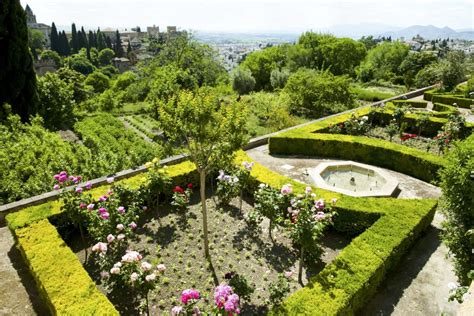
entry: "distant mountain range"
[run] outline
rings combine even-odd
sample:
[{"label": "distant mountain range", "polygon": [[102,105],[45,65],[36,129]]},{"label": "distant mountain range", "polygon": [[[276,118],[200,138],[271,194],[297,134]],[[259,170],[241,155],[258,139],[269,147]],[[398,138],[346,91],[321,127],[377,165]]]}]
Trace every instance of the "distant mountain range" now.
[{"label": "distant mountain range", "polygon": [[446,26],[446,27],[441,28],[431,25],[425,26],[419,25],[415,25],[409,27],[397,30],[385,32],[378,35],[383,36],[390,36],[393,38],[399,38],[403,37],[406,39],[410,39],[414,37],[419,34],[421,36],[426,39],[448,38],[453,39],[457,39],[474,40],[474,30],[472,29],[468,30],[464,29],[464,30],[457,31]]}]

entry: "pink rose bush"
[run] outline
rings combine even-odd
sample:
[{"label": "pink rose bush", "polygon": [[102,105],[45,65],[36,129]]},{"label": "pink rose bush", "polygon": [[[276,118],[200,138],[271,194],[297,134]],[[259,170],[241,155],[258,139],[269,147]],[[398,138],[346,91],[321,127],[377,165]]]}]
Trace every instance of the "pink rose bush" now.
[{"label": "pink rose bush", "polygon": [[[208,315],[224,315],[228,316],[240,314],[240,299],[238,295],[234,293],[233,288],[226,284],[221,284],[214,289],[214,305],[213,312]],[[199,301],[201,297],[199,291],[192,289],[187,289],[181,292],[180,302],[185,306],[174,306],[171,311],[171,315],[201,315],[201,311],[196,305]]]}]

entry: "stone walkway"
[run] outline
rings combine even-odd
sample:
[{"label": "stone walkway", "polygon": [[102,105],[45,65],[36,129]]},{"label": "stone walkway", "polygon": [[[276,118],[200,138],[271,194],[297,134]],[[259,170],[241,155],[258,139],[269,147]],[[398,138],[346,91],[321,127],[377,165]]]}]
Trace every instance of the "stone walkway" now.
[{"label": "stone walkway", "polygon": [[0,288],[0,315],[49,315],[49,312],[39,296],[33,279],[19,252],[14,244],[14,240],[10,232],[0,217],[0,255]]},{"label": "stone walkway", "polygon": [[[359,312],[360,316],[373,315],[391,315],[406,316],[439,315],[443,313],[454,316],[459,306],[458,302],[448,302],[449,292],[448,284],[456,281],[451,262],[447,257],[449,251],[440,241],[439,236],[441,229],[442,216],[437,213],[431,225],[410,250],[402,259],[398,266],[389,275],[377,293],[364,309]],[[271,156],[268,152],[268,146],[261,146],[247,152],[251,158],[272,170],[301,182],[312,183],[306,173],[306,169],[316,167],[320,162],[332,160],[295,156]],[[401,192],[397,198],[438,198],[441,193],[440,189],[432,185],[400,173],[389,170],[383,169],[398,179]]]}]

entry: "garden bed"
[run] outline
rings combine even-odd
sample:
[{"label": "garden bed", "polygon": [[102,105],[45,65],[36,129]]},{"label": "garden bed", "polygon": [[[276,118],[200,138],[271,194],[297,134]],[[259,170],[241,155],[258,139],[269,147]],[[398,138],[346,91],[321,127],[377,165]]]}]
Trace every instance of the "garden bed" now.
[{"label": "garden bed", "polygon": [[[166,205],[160,206],[159,211],[149,210],[143,217],[137,231],[137,238],[130,244],[130,249],[136,250],[144,255],[144,260],[154,264],[164,263],[167,269],[161,280],[161,284],[157,291],[150,294],[150,314],[160,315],[168,313],[174,305],[179,305],[180,292],[187,288],[196,288],[203,296],[199,307],[203,310],[212,305],[213,300],[212,296],[214,285],[228,281],[224,277],[227,272],[234,272],[245,277],[255,289],[249,300],[242,302],[242,315],[262,314],[268,311],[269,288],[270,284],[276,282],[280,272],[294,272],[289,279],[292,293],[301,287],[297,281],[298,257],[284,228],[273,230],[273,241],[268,238],[268,220],[263,221],[257,230],[248,225],[244,215],[252,209],[252,201],[243,201],[242,213],[239,209],[239,199],[234,199],[229,206],[221,207],[214,198],[207,198],[210,244],[211,264],[203,257],[202,240],[202,216],[198,196],[198,192],[194,192],[191,204],[186,211],[176,211]],[[319,262],[314,262],[310,268],[304,271],[304,282],[319,272],[336,257],[340,250],[350,243],[351,238],[331,230],[326,233],[322,241],[322,245],[324,252]],[[126,293],[109,293],[100,286],[100,273],[92,266],[85,265],[88,272],[121,313],[132,314],[138,312],[136,306],[132,308]],[[84,262],[84,252],[71,245],[76,251],[80,261]]]}]

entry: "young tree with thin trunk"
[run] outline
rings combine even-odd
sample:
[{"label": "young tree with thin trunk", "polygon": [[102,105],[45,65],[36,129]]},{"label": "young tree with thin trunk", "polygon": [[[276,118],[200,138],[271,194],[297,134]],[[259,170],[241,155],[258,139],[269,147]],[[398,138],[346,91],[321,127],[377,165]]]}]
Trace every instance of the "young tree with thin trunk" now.
[{"label": "young tree with thin trunk", "polygon": [[200,176],[200,192],[203,220],[204,254],[209,257],[206,197],[206,178],[217,165],[231,164],[236,150],[241,148],[247,142],[246,125],[247,112],[242,104],[234,102],[224,102],[208,88],[202,88],[196,92],[182,91],[175,97],[171,98],[168,102],[162,102],[159,108],[160,120],[163,129],[172,140],[183,143],[187,150],[190,159],[195,165]]}]

